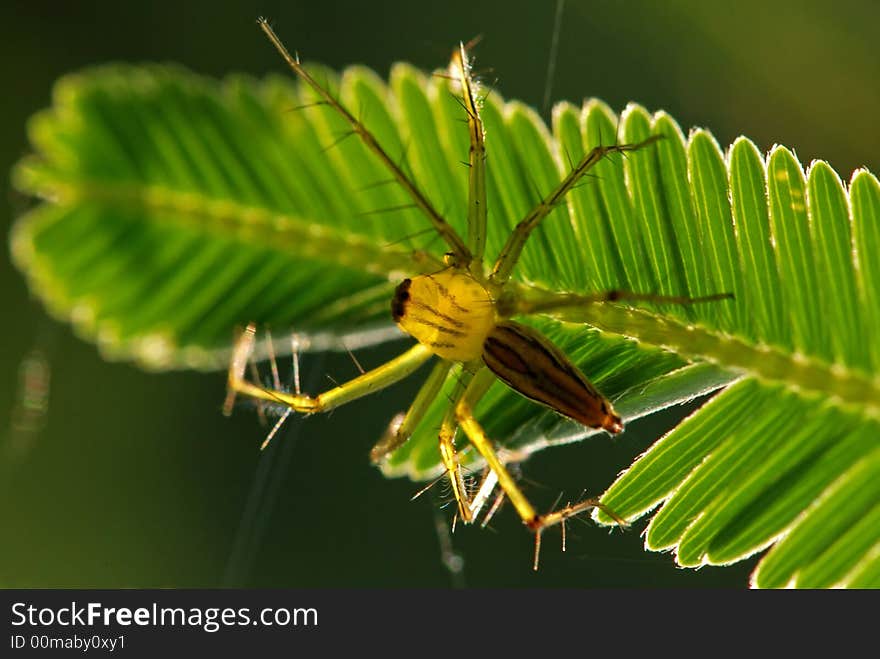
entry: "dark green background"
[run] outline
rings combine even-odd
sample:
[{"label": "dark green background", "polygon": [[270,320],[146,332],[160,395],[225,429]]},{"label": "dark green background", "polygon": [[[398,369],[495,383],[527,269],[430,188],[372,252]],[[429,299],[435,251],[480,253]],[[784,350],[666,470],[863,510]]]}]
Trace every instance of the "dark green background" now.
[{"label": "dark green background", "polygon": [[[256,450],[265,432],[247,409],[226,420],[219,411],[225,384],[222,374],[147,374],[127,365],[102,361],[95,347],[77,340],[67,326],[48,319],[3,250],[0,260],[3,336],[0,345],[0,587],[77,586],[447,586],[453,582],[442,563],[434,523],[452,515],[428,496],[410,504],[416,484],[386,480],[367,463],[368,450],[393,413],[404,408],[418,384],[418,378],[323,417],[293,422],[269,452]],[[684,127],[706,126],[725,144],[746,133],[764,150],[777,141],[795,149],[803,162],[826,157],[846,180],[855,166],[880,166],[877,118],[880,113],[880,59],[876,44],[880,7],[876,2],[720,2],[567,0],[552,98],[577,100],[596,95],[619,109],[629,100],[672,113]],[[4,86],[0,126],[0,172],[28,151],[24,126],[28,116],[47,105],[53,80],[65,72],[108,61],[174,61],[213,77],[243,70],[257,75],[284,67],[253,22],[258,14],[270,16],[283,39],[305,57],[337,67],[360,62],[385,73],[394,60],[408,60],[425,69],[443,66],[455,42],[481,33],[477,68],[489,67],[503,95],[542,105],[555,2],[413,2],[275,2],[84,3],[5,2],[0,5],[0,71]],[[642,551],[641,523],[625,534],[573,523],[566,555],[560,555],[553,534],[548,534],[540,573],[530,572],[531,539],[508,508],[498,517],[495,532],[461,528],[453,540],[465,561],[463,581],[467,586],[745,586],[752,561],[726,569],[679,570],[669,556]],[[621,438],[602,438],[537,456],[525,466],[529,492],[547,507],[560,490],[599,492],[681,414],[681,410],[632,425]],[[16,435],[10,421],[20,392],[18,371],[24,355],[37,348],[51,363],[51,397],[43,432]],[[305,368],[313,389],[356,372],[348,356],[306,357]],[[12,218],[33,203],[10,189],[6,175],[0,225],[5,236]],[[400,345],[364,352],[360,362],[372,367],[400,349]]]}]

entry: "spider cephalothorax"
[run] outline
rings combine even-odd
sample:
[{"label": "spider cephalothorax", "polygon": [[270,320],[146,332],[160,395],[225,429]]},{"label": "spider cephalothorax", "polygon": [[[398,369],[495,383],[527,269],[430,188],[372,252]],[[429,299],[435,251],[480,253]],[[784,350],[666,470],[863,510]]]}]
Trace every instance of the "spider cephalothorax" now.
[{"label": "spider cephalothorax", "polygon": [[441,358],[461,362],[469,362],[480,357],[484,342],[496,324],[496,312],[494,302],[488,290],[470,274],[451,267],[437,273],[417,276],[403,281],[396,289],[392,302],[392,317],[401,329],[411,335]]}]

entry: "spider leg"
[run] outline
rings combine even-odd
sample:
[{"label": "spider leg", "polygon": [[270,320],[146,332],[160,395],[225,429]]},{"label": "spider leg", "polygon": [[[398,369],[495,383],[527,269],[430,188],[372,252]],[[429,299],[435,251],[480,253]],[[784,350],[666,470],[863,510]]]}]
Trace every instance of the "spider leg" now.
[{"label": "spider leg", "polygon": [[512,504],[526,526],[535,533],[536,549],[534,563],[534,570],[538,567],[541,535],[545,529],[593,508],[600,508],[624,527],[627,523],[595,498],[589,498],[545,514],[539,514],[523,493],[503,463],[481,425],[473,415],[473,408],[488,389],[493,377],[492,372],[483,368],[473,379],[456,406],[456,418],[472,444],[482,456],[498,480],[498,484]]},{"label": "spider leg", "polygon": [[396,358],[351,380],[315,396],[297,393],[293,394],[276,389],[268,389],[257,383],[253,383],[245,379],[245,370],[253,349],[256,330],[254,324],[250,324],[240,336],[234,349],[228,373],[228,393],[224,408],[224,414],[229,415],[236,395],[241,394],[257,400],[283,404],[300,413],[308,414],[328,411],[361,397],[382,389],[408,376],[431,357],[433,353],[421,344],[417,344]]},{"label": "spider leg", "polygon": [[[469,390],[475,395],[470,385],[473,380],[474,372],[466,368],[462,371],[451,397],[451,403],[444,416],[439,434],[439,448],[442,461],[458,506],[458,515],[467,525],[474,522],[498,484],[497,476],[491,468],[485,470],[479,486],[472,498],[465,484],[454,441],[458,425],[456,410],[463,396]],[[488,379],[479,397],[483,395],[493,380]]]},{"label": "spider leg", "polygon": [[[497,476],[493,470],[486,468],[484,472],[480,485],[470,502],[470,507],[474,521],[478,517],[482,509],[498,485],[498,480]],[[503,490],[495,499],[492,505],[481,523],[481,527],[485,528],[488,524],[503,499]]]},{"label": "spider leg", "polygon": [[485,159],[486,161],[485,134],[478,104],[475,97],[476,86],[471,76],[471,68],[467,55],[465,45],[461,44],[454,53],[450,65],[450,73],[461,85],[462,104],[466,112],[470,139],[468,181],[468,242],[472,255],[474,265],[481,270],[478,274],[482,274],[482,260],[485,249],[487,216]]},{"label": "spider leg", "polygon": [[468,389],[473,378],[473,372],[463,367],[453,391],[449,407],[442,421],[438,438],[440,455],[450,482],[450,486],[457,503],[461,520],[467,524],[473,522],[474,517],[467,489],[465,485],[454,441],[456,432],[458,428],[455,412],[460,401]]},{"label": "spider leg", "polygon": [[472,260],[471,252],[449,223],[441,215],[396,162],[388,155],[368,129],[353,115],[326,89],[313,78],[300,63],[298,58],[291,55],[265,19],[259,18],[257,23],[296,75],[311,88],[350,125],[353,133],[358,135],[363,144],[375,154],[413,201],[427,217],[452,250],[457,262],[467,264]]},{"label": "spider leg", "polygon": [[[502,489],[496,496],[496,497],[485,516],[481,524],[481,528],[486,528],[502,505],[505,499],[505,495]],[[490,470],[490,473],[495,473]]]},{"label": "spider leg", "polygon": [[452,362],[445,360],[441,360],[435,366],[417,394],[413,402],[403,417],[398,416],[391,423],[388,430],[371,451],[370,456],[372,463],[378,463],[406,442],[424,417],[430,405],[440,392],[452,366]]},{"label": "spider leg", "polygon": [[643,148],[663,137],[655,135],[641,142],[630,144],[621,144],[605,146],[597,146],[590,150],[559,184],[555,189],[546,196],[519,222],[503,248],[494,266],[491,276],[493,283],[501,285],[507,281],[531,233],[556,207],[583,176],[609,153],[625,153]]}]

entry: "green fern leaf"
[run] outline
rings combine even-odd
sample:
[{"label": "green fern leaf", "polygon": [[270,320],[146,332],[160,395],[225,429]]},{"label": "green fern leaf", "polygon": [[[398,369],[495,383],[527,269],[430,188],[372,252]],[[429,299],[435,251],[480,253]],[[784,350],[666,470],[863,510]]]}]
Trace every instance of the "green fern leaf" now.
[{"label": "green fern leaf", "polygon": [[[655,445],[611,486],[603,501],[631,520],[662,504],[648,528],[648,547],[674,550],[681,565],[727,564],[772,546],[753,577],[758,586],[878,585],[880,459],[877,448],[880,345],[880,184],[867,170],[855,173],[847,189],[826,163],[814,163],[806,174],[790,150],[777,146],[765,161],[751,142],[740,137],[725,155],[709,133],[698,129],[685,138],[673,118],[632,105],[619,118],[600,102],[556,106],[550,131],[530,108],[490,96],[483,109],[488,151],[488,254],[496,254],[514,225],[588,148],[617,139],[632,143],[658,133],[666,139],[624,160],[609,157],[534,234],[514,275],[521,287],[580,293],[617,288],[679,296],[734,292],[735,300],[693,307],[597,305],[533,321],[591,377],[627,420],[724,388],[722,392]],[[70,76],[57,84],[54,107],[32,119],[29,132],[36,152],[13,172],[17,187],[44,200],[14,226],[12,255],[48,308],[113,358],[131,358],[150,368],[225,367],[234,326],[250,321],[300,332],[311,348],[350,347],[395,337],[386,309],[396,280],[429,268],[421,254],[443,255],[425,222],[375,159],[328,108],[313,104],[314,94],[284,79],[230,79],[221,85],[169,67],[109,67]],[[465,234],[467,133],[460,124],[461,110],[443,82],[397,64],[387,85],[364,68],[350,68],[340,76],[313,69],[367,125],[459,232]],[[551,445],[583,439],[589,432],[524,400],[498,383],[476,410],[490,434],[521,458]],[[414,436],[384,467],[386,472],[425,479],[439,470],[435,430],[446,399],[439,398]]]}]

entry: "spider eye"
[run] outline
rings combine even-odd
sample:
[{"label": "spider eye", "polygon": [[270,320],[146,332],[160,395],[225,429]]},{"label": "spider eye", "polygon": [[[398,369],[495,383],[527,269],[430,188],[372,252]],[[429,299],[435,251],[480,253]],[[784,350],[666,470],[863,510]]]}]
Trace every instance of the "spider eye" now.
[{"label": "spider eye", "polygon": [[391,303],[391,311],[394,321],[397,322],[402,318],[405,312],[405,307],[407,302],[410,298],[409,290],[411,285],[411,279],[407,278],[402,281],[397,287]]}]

